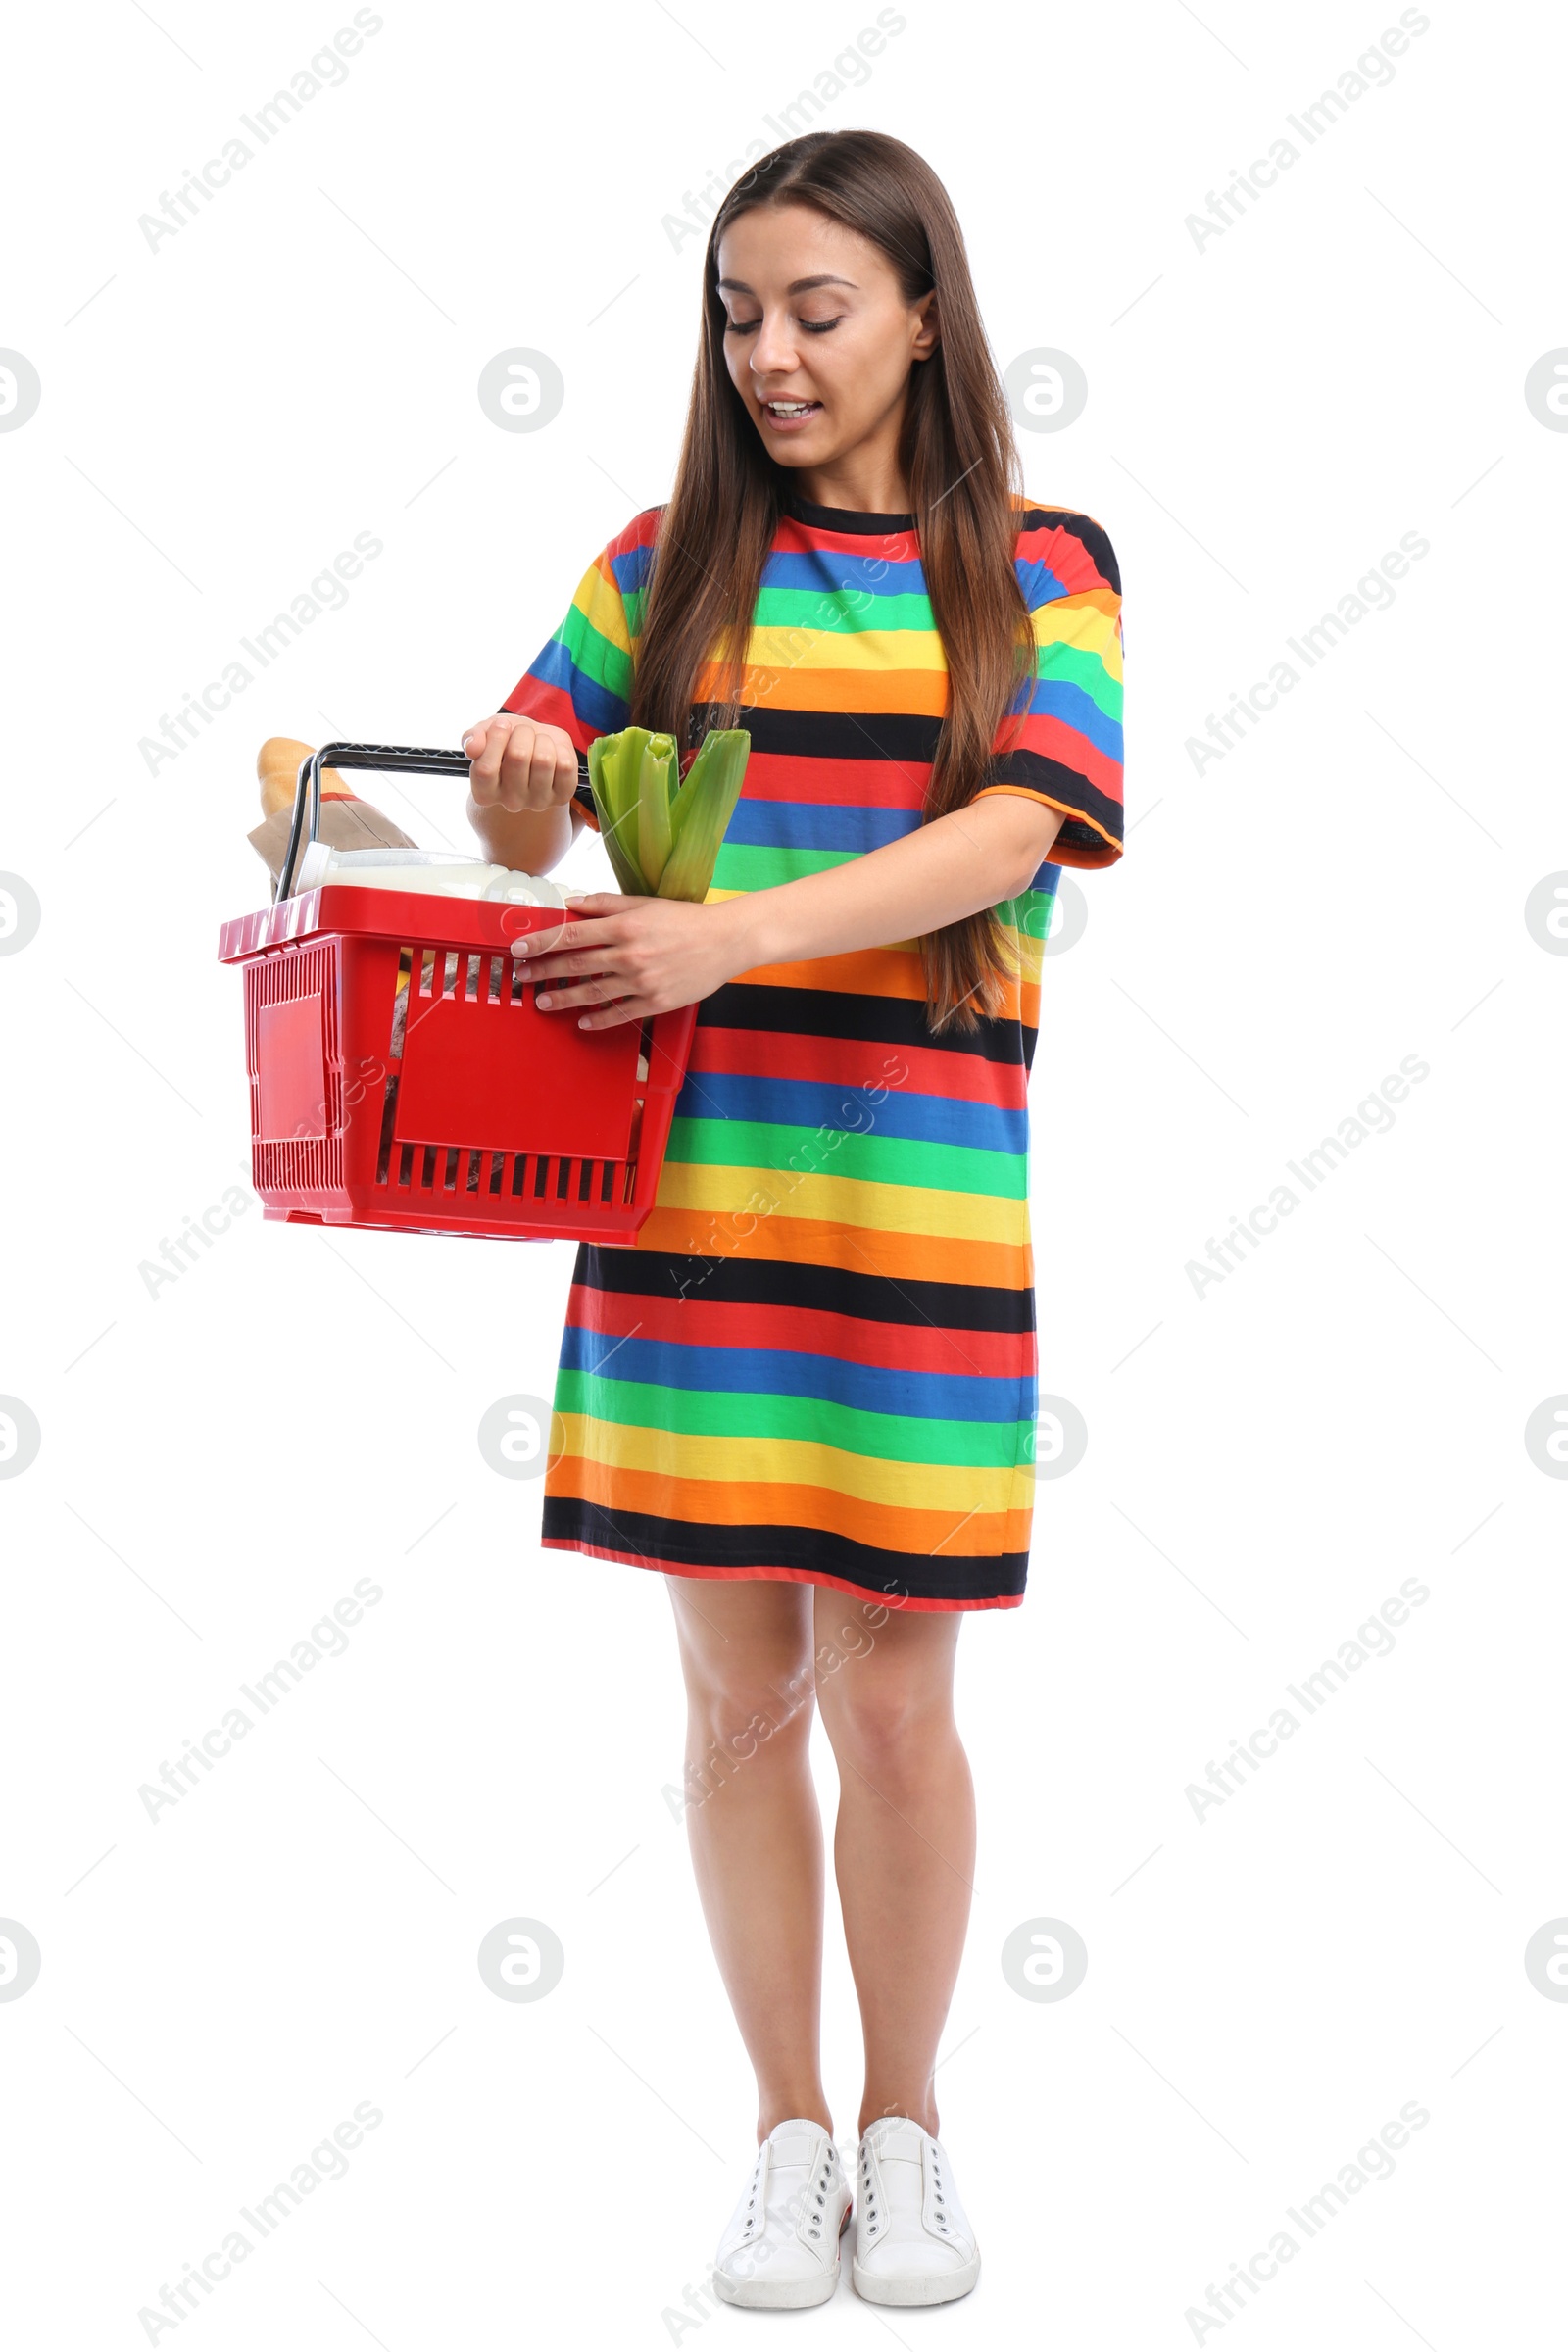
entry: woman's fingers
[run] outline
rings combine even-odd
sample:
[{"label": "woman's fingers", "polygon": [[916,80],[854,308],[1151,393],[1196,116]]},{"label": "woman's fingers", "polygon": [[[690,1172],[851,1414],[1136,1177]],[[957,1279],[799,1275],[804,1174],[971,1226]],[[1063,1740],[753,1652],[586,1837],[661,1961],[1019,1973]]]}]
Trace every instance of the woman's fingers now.
[{"label": "woman's fingers", "polygon": [[513,812],[534,811],[548,804],[548,793],[535,788],[535,778],[542,772],[554,773],[554,749],[541,743],[539,729],[531,722],[520,719],[512,727],[502,753],[499,775],[499,806]]},{"label": "woman's fingers", "polygon": [[606,955],[590,961],[586,958],[573,959],[559,973],[530,974],[535,979],[536,1001],[551,1006],[567,1004],[586,1004],[628,993],[636,986],[630,975],[617,968],[613,956]]},{"label": "woman's fingers", "polygon": [[502,806],[516,812],[548,808],[557,798],[556,783],[568,759],[574,783],[577,758],[557,731],[544,729],[521,720],[513,728],[503,754],[500,770]]},{"label": "woman's fingers", "polygon": [[524,962],[523,967],[535,984],[535,1003],[549,1009],[601,1004],[636,992],[639,984],[626,969],[624,956],[610,944],[576,954],[557,953]]},{"label": "woman's fingers", "polygon": [[602,1029],[628,1022],[638,1022],[662,1008],[656,1004],[639,999],[626,999],[592,1013],[581,1015],[578,1026],[587,1029]]},{"label": "woman's fingers", "polygon": [[[502,807],[514,812],[524,811],[539,805],[530,792],[530,779],[539,760],[540,748],[536,729],[528,722],[519,722],[511,732],[503,752],[500,768],[500,802]],[[550,760],[552,770],[554,761],[552,753]]]},{"label": "woman's fingers", "polygon": [[[555,972],[585,969],[589,956],[595,959],[591,968],[597,968],[607,955],[622,945],[623,935],[617,919],[608,916],[597,920],[583,919],[553,926],[547,936],[542,929],[518,934],[511,943],[511,953],[519,960],[530,958],[530,969],[543,973],[548,965]],[[582,959],[574,963],[570,960],[574,955]]]},{"label": "woman's fingers", "polygon": [[576,781],[576,754],[564,730],[545,727],[517,714],[500,713],[470,728],[462,743],[470,760],[470,789],[478,806],[498,806],[512,813],[536,812],[569,798]]},{"label": "woman's fingers", "polygon": [[577,1012],[580,1026],[596,1029],[642,1018],[662,1007],[655,1002],[628,991],[630,985],[624,977],[610,977],[566,987],[553,986],[548,992],[541,990],[536,1001],[549,1012]]},{"label": "woman's fingers", "polygon": [[476,803],[481,807],[495,805],[500,797],[500,775],[502,760],[514,726],[518,723],[506,715],[498,715],[471,728],[464,740],[463,748],[470,756],[470,789]]}]

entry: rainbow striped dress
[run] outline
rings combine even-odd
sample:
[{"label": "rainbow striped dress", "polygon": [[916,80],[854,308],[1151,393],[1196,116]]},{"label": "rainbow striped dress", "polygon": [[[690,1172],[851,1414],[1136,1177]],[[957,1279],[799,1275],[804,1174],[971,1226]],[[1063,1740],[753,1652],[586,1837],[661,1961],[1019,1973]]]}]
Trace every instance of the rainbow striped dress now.
[{"label": "rainbow striped dress", "polygon": [[[966,1036],[931,1036],[914,941],[747,971],[703,1000],[655,1207],[633,1248],[579,1244],[558,1372],[541,1530],[543,1545],[695,1578],[783,1580],[827,1586],[892,1607],[952,1610],[1017,1605],[1025,1589],[1033,1507],[1037,1364],[1027,1090],[1037,1032],[1041,958],[1061,865],[1102,867],[1121,855],[1121,623],[1119,571],[1105,532],[1086,515],[1019,501],[1015,561],[1039,650],[1022,731],[984,792],[1035,797],[1067,813],[1048,862],[1000,914],[1017,933],[1022,966],[1005,1010]],[[717,859],[710,903],[842,864],[915,828],[949,685],[911,516],[819,508],[787,490],[753,618],[741,718],[754,744],[743,790]],[[662,509],[644,510],[587,567],[564,621],[502,707],[564,728],[578,749],[627,723],[646,576]],[[584,760],[578,801],[595,822]]]}]

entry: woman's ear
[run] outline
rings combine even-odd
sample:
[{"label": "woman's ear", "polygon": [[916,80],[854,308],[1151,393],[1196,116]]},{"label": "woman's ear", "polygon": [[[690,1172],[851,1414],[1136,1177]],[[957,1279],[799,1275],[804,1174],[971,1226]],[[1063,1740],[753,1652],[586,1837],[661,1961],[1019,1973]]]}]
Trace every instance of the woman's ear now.
[{"label": "woman's ear", "polygon": [[940,340],[940,323],[937,313],[935,290],[923,299],[920,322],[911,350],[911,360],[918,361],[926,359]]}]

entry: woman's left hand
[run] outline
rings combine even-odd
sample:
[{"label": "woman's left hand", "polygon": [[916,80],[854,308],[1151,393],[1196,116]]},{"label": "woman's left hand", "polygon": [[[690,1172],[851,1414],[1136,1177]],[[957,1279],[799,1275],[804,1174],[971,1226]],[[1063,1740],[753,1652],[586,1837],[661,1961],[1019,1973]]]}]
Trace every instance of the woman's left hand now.
[{"label": "woman's left hand", "polygon": [[570,911],[579,918],[566,929],[571,948],[560,947],[561,932],[539,932],[513,942],[513,956],[533,981],[550,984],[536,994],[535,1004],[547,1011],[584,1006],[577,1025],[592,1029],[606,1028],[697,1002],[748,967],[728,901],[706,905],[607,892],[582,894],[571,901]]}]

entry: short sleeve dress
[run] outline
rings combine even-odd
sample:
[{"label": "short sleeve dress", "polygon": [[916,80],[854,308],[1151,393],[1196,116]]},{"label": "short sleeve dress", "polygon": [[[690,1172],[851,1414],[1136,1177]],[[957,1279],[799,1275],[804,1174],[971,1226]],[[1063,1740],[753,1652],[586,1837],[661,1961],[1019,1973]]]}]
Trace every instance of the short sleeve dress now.
[{"label": "short sleeve dress", "polygon": [[[931,1035],[915,941],[748,970],[702,1001],[655,1206],[633,1247],[579,1244],[558,1369],[540,1537],[545,1546],[694,1578],[785,1580],[826,1586],[893,1607],[953,1611],[1017,1605],[1025,1591],[1033,1511],[1037,1362],[1027,1086],[1037,1034],[1042,953],[1061,867],[1108,866],[1122,852],[1121,605],[1118,567],[1105,532],[1087,515],[1018,500],[1015,564],[1037,640],[1036,676],[1016,702],[1024,722],[982,794],[1023,795],[1066,812],[1049,861],[999,914],[1016,932],[1022,966],[1004,1010],[967,1034]],[[711,903],[840,865],[916,828],[949,685],[911,516],[822,508],[786,491],[752,624],[742,715],[753,753],[708,896]],[[585,747],[627,724],[645,585],[662,509],[644,510],[589,564],[564,620],[503,706],[564,729],[579,750],[578,801],[594,823]]]}]

